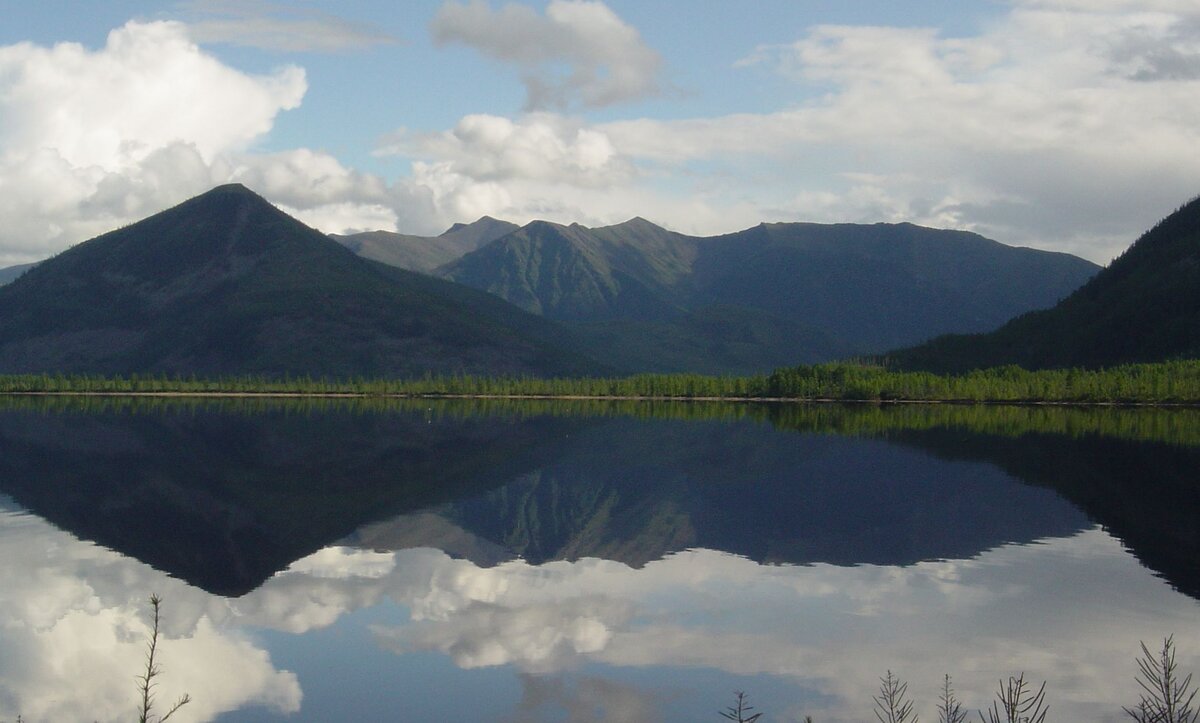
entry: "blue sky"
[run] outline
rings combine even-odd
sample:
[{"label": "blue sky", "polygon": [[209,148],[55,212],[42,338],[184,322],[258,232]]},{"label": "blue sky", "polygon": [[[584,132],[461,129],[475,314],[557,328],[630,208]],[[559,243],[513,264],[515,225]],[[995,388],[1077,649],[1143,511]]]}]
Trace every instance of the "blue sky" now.
[{"label": "blue sky", "polygon": [[8,7],[0,31],[0,215],[0,265],[34,260],[231,180],[245,183],[306,222],[331,233],[380,228],[428,234],[488,214],[521,223],[537,218],[599,226],[639,215],[684,233],[730,232],[762,221],[899,222],[973,230],[1006,243],[1067,251],[1106,263],[1158,219],[1200,191],[1200,8],[1191,0],[931,0],[906,3],[782,0],[693,4],[615,0],[352,2],[76,2],[54,1]]}]

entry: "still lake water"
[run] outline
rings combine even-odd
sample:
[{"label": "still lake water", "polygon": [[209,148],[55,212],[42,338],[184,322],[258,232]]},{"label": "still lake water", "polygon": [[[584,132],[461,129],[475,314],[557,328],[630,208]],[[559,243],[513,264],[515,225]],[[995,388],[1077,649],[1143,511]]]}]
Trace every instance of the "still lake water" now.
[{"label": "still lake water", "polygon": [[868,721],[879,676],[891,669],[908,681],[922,719],[932,720],[943,673],[952,673],[959,696],[970,708],[984,707],[1002,677],[1022,672],[1046,686],[1056,721],[1117,721],[1137,698],[1133,660],[1140,644],[1175,635],[1181,668],[1200,671],[1200,413],[1187,411],[582,404],[92,404],[10,402],[0,409],[0,721],[129,720],[135,705],[134,679],[143,663],[151,592],[164,597],[160,702],[191,694],[178,721],[714,721],[743,689],[766,721]]}]

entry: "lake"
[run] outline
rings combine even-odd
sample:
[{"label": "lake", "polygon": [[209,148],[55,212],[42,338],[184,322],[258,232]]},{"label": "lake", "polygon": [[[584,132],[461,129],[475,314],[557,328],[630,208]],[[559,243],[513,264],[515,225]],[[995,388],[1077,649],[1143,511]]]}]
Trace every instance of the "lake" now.
[{"label": "lake", "polygon": [[0,721],[131,720],[155,593],[163,597],[158,711],[186,691],[193,699],[172,721],[716,721],[741,690],[767,721],[868,721],[880,678],[890,669],[906,681],[922,720],[933,720],[944,673],[950,673],[959,698],[972,709],[988,706],[1000,679],[1017,674],[1046,685],[1053,721],[1119,721],[1138,698],[1134,659],[1143,640],[1153,649],[1174,634],[1182,670],[1200,672],[1200,412],[1175,410],[508,402],[285,402],[8,400],[0,409]]}]

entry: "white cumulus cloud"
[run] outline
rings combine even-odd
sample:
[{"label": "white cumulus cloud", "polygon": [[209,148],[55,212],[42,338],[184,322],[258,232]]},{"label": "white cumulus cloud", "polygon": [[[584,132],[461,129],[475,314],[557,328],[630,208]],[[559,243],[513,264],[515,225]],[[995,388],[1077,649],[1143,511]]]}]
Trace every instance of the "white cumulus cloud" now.
[{"label": "white cumulus cloud", "polygon": [[[1196,669],[1200,656],[1181,642],[1196,639],[1196,603],[1153,576],[1114,538],[1098,528],[1032,545],[1005,545],[969,559],[924,562],[909,566],[763,565],[739,556],[698,548],[635,567],[591,558],[534,565],[516,559],[487,569],[429,548],[382,552],[331,546],[297,562],[249,594],[232,600],[213,596],[101,547],[80,541],[29,514],[0,513],[0,553],[12,563],[0,571],[0,625],[6,655],[0,661],[0,716],[26,715],[32,720],[118,720],[129,712],[130,672],[141,662],[148,622],[144,590],[160,590],[166,600],[162,653],[168,670],[159,696],[166,701],[186,690],[194,696],[187,715],[201,720],[254,703],[286,712],[298,710],[303,696],[296,675],[275,668],[268,653],[238,629],[243,626],[300,634],[333,625],[350,613],[384,604],[392,610],[369,627],[378,643],[399,654],[435,651],[464,668],[511,666],[514,675],[536,674],[547,687],[523,702],[520,713],[570,707],[570,682],[581,668],[697,670],[700,680],[767,674],[807,695],[803,711],[777,711],[785,717],[810,712],[822,720],[870,719],[868,692],[888,666],[903,673],[925,713],[932,709],[943,673],[953,671],[960,697],[971,707],[985,706],[999,677],[1023,670],[1034,680],[1048,679],[1057,711],[1069,720],[1106,720],[1136,695],[1131,665],[1139,644],[1174,631],[1181,643],[1180,669]],[[657,699],[649,690],[574,690],[617,721],[625,707],[655,709]]]},{"label": "white cumulus cloud", "polygon": [[433,35],[438,43],[461,43],[491,57],[519,67],[527,92],[527,109],[561,108],[578,103],[588,107],[600,107],[657,94],[660,90],[661,57],[645,44],[636,29],[625,22],[604,3],[592,0],[551,0],[543,16],[526,6],[509,2],[496,11],[485,0],[472,0],[466,3],[446,2],[431,23]]},{"label": "white cumulus cloud", "polygon": [[431,159],[447,164],[453,172],[480,181],[532,180],[586,187],[597,187],[627,182],[634,172],[629,161],[619,155],[610,138],[602,131],[587,127],[580,121],[550,113],[535,113],[515,120],[493,115],[481,114],[466,116],[450,131],[417,135],[401,132],[380,153],[397,153]]},{"label": "white cumulus cloud", "polygon": [[195,28],[176,22],[131,22],[111,32],[104,46],[94,50],[72,42],[46,47],[25,43],[0,47],[0,211],[6,222],[0,230],[0,266],[38,260],[73,244],[163,210],[223,182],[241,181],[300,219],[329,233],[404,227],[433,232],[437,225],[428,190],[407,183],[389,185],[378,177],[348,169],[330,154],[304,149],[270,153],[255,152],[252,145],[270,131],[279,113],[298,107],[308,87],[304,69],[288,65],[266,75],[250,75],[227,65],[194,43]]},{"label": "white cumulus cloud", "polygon": [[277,113],[298,106],[307,88],[304,70],[288,65],[267,76],[248,75],[224,65],[192,43],[183,24],[174,22],[130,23],[111,32],[104,47],[93,50],[72,42],[43,47],[28,43],[0,47],[0,205],[6,223],[0,231],[0,265],[37,260],[68,245],[162,209],[225,180],[230,170],[229,156],[242,152],[271,128]]},{"label": "white cumulus cloud", "polygon": [[229,616],[227,604],[110,550],[81,541],[32,516],[4,512],[0,514],[0,551],[7,563],[0,570],[0,632],[4,653],[0,658],[0,719],[54,720],[120,721],[128,718],[132,709],[133,676],[145,667],[145,644],[151,632],[147,589],[161,592],[165,602],[159,641],[159,659],[164,671],[155,688],[160,710],[187,691],[193,700],[178,714],[192,720],[210,720],[223,713],[256,703],[283,713],[298,712],[303,696],[295,674],[277,669],[266,651],[240,634],[214,622],[214,617]]},{"label": "white cumulus cloud", "polygon": [[[1200,109],[1200,6],[1163,2],[1150,11],[1125,3],[1044,2],[1019,3],[1001,20],[977,36],[953,39],[931,29],[817,25],[792,45],[756,49],[742,65],[770,64],[804,88],[823,92],[778,112],[675,121],[634,120],[601,125],[620,152],[673,166],[713,158],[742,169],[747,157],[779,157],[799,168],[822,168],[823,178],[800,172],[790,200],[781,200],[798,217],[825,220],[825,211],[836,207],[844,220],[864,221],[906,216],[913,221],[974,229],[1005,241],[1068,250],[1105,262],[1159,218],[1200,190],[1200,161],[1192,151],[1200,141],[1200,128],[1193,122]],[[830,191],[840,199],[828,204]]]},{"label": "white cumulus cloud", "polygon": [[94,166],[112,173],[135,165],[155,150],[180,142],[192,144],[207,162],[220,153],[243,148],[270,129],[277,112],[297,107],[307,88],[304,70],[289,65],[268,76],[250,76],[229,68],[201,50],[189,39],[184,25],[172,22],[130,23],[110,33],[105,47],[95,52],[75,43],[61,43],[49,48],[23,44],[0,48],[0,80],[5,149],[53,149],[74,167]]},{"label": "white cumulus cloud", "polygon": [[[538,213],[553,220],[614,222],[638,214],[687,233],[720,233],[766,220],[842,222],[906,221],[976,231],[1004,242],[1067,251],[1106,263],[1160,218],[1200,191],[1200,125],[1200,6],[1190,2],[1021,0],[977,33],[953,38],[934,28],[815,25],[790,44],[749,49],[739,73],[778,72],[795,82],[795,95],[774,111],[676,119],[630,118],[597,123],[539,112],[514,119],[472,115],[445,133],[402,136],[387,146],[415,159],[410,182],[430,189],[440,213],[489,213],[519,220]],[[466,42],[510,63],[537,68],[548,52],[530,41],[550,20],[512,4],[498,10],[476,3],[445,5],[434,28],[445,41]],[[583,137],[595,139],[601,163],[585,165],[573,153]]]}]

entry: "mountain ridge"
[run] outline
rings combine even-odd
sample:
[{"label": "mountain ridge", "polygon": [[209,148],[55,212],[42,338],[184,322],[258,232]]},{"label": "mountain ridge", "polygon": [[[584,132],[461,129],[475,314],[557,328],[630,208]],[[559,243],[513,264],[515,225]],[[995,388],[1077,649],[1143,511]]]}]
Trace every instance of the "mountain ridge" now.
[{"label": "mountain ridge", "polygon": [[519,228],[516,224],[496,219],[486,215],[471,224],[456,223],[439,235],[431,237],[385,231],[375,231],[344,235],[331,234],[330,238],[347,247],[360,256],[408,270],[430,274],[437,268]]},{"label": "mountain ridge", "polygon": [[[133,225],[76,246],[0,288],[0,370],[357,375],[363,373],[402,376],[427,373],[538,374],[673,372],[744,374],[886,351],[949,332],[989,330],[1022,313],[1052,305],[1090,278],[1100,267],[1069,255],[1006,246],[976,234],[901,224],[765,223],[721,236],[699,237],[672,232],[639,216],[596,228],[538,220],[521,227],[486,216],[470,224],[457,223],[435,238],[383,233],[330,237],[295,221],[243,186],[229,183]],[[422,259],[427,274],[369,258],[394,253]],[[457,259],[429,270],[438,258],[466,249]],[[371,246],[372,239],[409,244]]]},{"label": "mountain ridge", "polygon": [[301,224],[240,184],[227,184],[139,222],[72,247],[0,289],[0,372],[65,371],[114,373],[379,375],[408,376],[426,373],[573,373],[602,368],[569,348],[571,335],[556,325],[522,313],[488,295],[361,258],[319,232]]},{"label": "mountain ridge", "polygon": [[[1018,314],[1055,303],[1098,271],[1099,266],[1070,255],[1004,245],[970,232],[930,229],[910,224],[762,223],[741,231],[710,237],[685,236],[636,217],[620,224],[595,228],[535,221],[435,270],[441,276],[495,294],[530,312],[583,327],[594,354],[608,350],[628,366],[644,370],[743,373],[768,371],[773,365],[817,362],[882,351],[952,331],[982,331],[996,327]],[[728,333],[734,319],[753,319],[755,341],[730,346]]]}]

